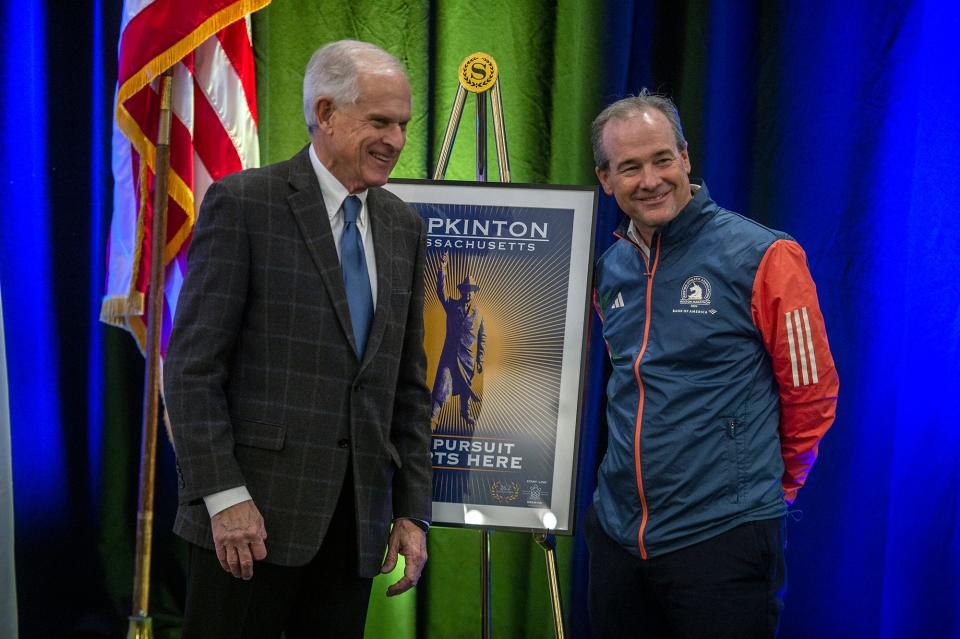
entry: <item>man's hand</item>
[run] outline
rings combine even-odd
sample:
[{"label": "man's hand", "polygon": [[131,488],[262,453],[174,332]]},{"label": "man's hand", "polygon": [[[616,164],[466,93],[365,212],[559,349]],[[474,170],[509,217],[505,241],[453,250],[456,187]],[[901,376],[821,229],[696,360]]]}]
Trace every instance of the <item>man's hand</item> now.
[{"label": "man's hand", "polygon": [[217,556],[223,569],[238,578],[249,579],[253,576],[253,561],[266,559],[267,553],[264,541],[267,536],[262,516],[252,500],[246,500],[225,509],[211,517],[211,523],[214,543]]},{"label": "man's hand", "polygon": [[417,525],[406,519],[401,518],[394,521],[393,527],[389,538],[387,553],[380,572],[384,574],[391,572],[396,566],[398,558],[398,553],[404,556],[405,560],[404,576],[397,582],[389,587],[387,591],[387,596],[393,596],[401,594],[416,585],[427,560],[426,533]]}]

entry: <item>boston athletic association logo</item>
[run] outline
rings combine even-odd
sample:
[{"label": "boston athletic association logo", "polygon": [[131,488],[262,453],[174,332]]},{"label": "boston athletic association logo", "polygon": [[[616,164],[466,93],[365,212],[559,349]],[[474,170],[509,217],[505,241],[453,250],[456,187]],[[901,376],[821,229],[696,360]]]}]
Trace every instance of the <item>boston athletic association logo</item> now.
[{"label": "boston athletic association logo", "polygon": [[708,306],[711,302],[711,286],[708,280],[701,276],[692,276],[685,281],[681,289],[680,299],[680,303],[695,308],[702,306]]}]

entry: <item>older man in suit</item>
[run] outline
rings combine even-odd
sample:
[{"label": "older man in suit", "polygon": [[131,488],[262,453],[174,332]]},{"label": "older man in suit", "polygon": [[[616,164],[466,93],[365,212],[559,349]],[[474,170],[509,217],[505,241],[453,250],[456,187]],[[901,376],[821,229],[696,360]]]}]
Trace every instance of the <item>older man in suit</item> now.
[{"label": "older man in suit", "polygon": [[405,128],[411,113],[410,89],[401,63],[377,46],[342,40],[319,49],[308,63],[304,83],[304,111],[311,143],[287,162],[232,175],[210,186],[198,218],[165,366],[165,392],[177,456],[181,499],[174,530],[191,544],[183,637],[343,637],[361,637],[373,575],[393,570],[399,554],[406,556],[404,576],[386,592],[395,596],[416,584],[427,557],[425,535],[431,511],[430,398],[426,385],[422,318],[425,233],[418,215],[383,188],[405,142]]}]

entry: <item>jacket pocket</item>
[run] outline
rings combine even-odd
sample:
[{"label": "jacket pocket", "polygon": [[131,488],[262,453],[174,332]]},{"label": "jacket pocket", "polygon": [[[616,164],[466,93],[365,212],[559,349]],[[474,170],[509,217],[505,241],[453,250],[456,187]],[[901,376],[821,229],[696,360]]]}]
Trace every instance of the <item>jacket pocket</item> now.
[{"label": "jacket pocket", "polygon": [[742,422],[734,417],[721,417],[721,423],[725,432],[726,446],[728,493],[730,503],[739,503],[742,497],[743,485],[741,476]]},{"label": "jacket pocket", "polygon": [[233,436],[236,444],[269,450],[279,451],[283,448],[285,437],[285,427],[256,421],[233,419]]},{"label": "jacket pocket", "polygon": [[399,453],[394,445],[390,442],[386,440],[384,446],[390,458],[394,463],[398,469],[402,468],[402,462],[400,458]]}]

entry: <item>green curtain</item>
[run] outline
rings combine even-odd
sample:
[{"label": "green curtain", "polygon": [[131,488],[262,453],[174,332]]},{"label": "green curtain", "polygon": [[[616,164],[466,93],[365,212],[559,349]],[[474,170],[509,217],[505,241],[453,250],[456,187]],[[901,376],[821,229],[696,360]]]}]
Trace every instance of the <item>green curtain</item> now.
[{"label": "green curtain", "polygon": [[[436,157],[457,86],[456,71],[463,58],[477,50],[491,54],[498,62],[512,172],[514,182],[594,184],[588,137],[589,123],[601,105],[601,38],[602,14],[596,3],[573,0],[495,0],[482,3],[455,1],[356,0],[349,4],[277,0],[253,17],[262,162],[269,163],[287,159],[307,142],[301,102],[303,69],[312,52],[324,43],[343,38],[362,39],[380,45],[405,62],[413,89],[413,118],[408,129],[408,143],[393,176],[414,178],[427,177]],[[475,101],[468,99],[446,179],[473,180],[475,173]],[[490,175],[496,175],[492,125],[489,129]]]},{"label": "green curtain", "polygon": [[[288,158],[308,142],[302,111],[302,73],[308,59],[316,47],[345,37],[370,41],[393,53],[406,64],[413,91],[413,117],[408,129],[408,142],[393,176],[411,178],[430,177],[456,90],[458,65],[469,54],[480,50],[492,55],[498,64],[512,179],[516,183],[595,184],[589,141],[589,122],[601,106],[601,13],[596,3],[573,0],[489,0],[485,2],[448,1],[356,0],[350,3],[277,0],[254,16],[253,29],[257,74],[261,156],[264,165]],[[476,637],[480,630],[480,534],[476,530],[434,527],[429,536],[429,564],[418,589],[389,601],[383,594],[395,576],[377,578],[374,585],[367,628],[367,637]],[[529,534],[497,532],[491,536],[493,636],[501,637],[553,637],[553,628],[543,552]],[[475,100],[469,95],[445,178],[471,181],[475,176]],[[570,538],[559,538],[558,551],[564,607],[569,611]],[[491,124],[488,128],[488,175],[497,180],[496,156]]]}]

